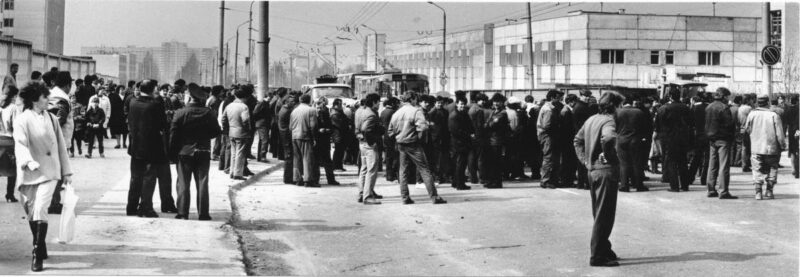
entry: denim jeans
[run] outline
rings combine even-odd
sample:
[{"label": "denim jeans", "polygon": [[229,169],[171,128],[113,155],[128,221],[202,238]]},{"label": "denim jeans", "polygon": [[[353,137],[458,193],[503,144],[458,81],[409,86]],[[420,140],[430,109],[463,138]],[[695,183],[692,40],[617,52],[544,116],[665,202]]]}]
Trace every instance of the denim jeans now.
[{"label": "denim jeans", "polygon": [[730,153],[730,149],[731,143],[723,140],[716,140],[710,144],[708,154],[709,152],[708,167],[707,186],[709,192],[717,191],[715,186],[719,185],[721,190],[718,192],[722,195],[729,193],[730,167],[730,160],[728,156]]},{"label": "denim jeans", "polygon": [[408,187],[408,181],[416,177],[410,173],[412,173],[409,167],[413,164],[425,183],[426,188],[431,199],[436,198],[438,195],[437,191],[434,185],[433,178],[428,166],[426,157],[422,147],[419,143],[401,144],[398,143],[400,170],[399,180],[401,192],[401,197],[404,199],[410,199]]}]

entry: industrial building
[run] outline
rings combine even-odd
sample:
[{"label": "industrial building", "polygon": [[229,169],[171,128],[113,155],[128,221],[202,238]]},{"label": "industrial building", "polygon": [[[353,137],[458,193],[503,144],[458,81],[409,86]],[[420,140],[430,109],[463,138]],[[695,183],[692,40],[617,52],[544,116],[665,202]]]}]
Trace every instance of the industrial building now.
[{"label": "industrial building", "polygon": [[[709,89],[724,85],[736,92],[759,92],[762,78],[760,52],[763,45],[761,19],[753,17],[635,14],[627,14],[621,10],[616,13],[576,11],[565,16],[532,22],[533,70],[529,70],[528,31],[526,24],[511,24],[503,26],[488,24],[481,29],[447,34],[447,81],[443,90],[440,83],[442,46],[442,38],[435,36],[385,44],[385,67],[429,75],[431,91],[448,91],[477,89],[492,90],[531,89],[531,77],[535,80],[534,89],[553,88],[556,84],[609,85],[642,88],[655,88],[666,81],[695,80],[709,83]],[[783,26],[773,32],[783,43],[783,51],[797,51],[798,33],[797,3],[787,3],[786,7],[795,11],[778,13]],[[780,63],[773,68],[773,90],[780,93],[783,89]]]}]

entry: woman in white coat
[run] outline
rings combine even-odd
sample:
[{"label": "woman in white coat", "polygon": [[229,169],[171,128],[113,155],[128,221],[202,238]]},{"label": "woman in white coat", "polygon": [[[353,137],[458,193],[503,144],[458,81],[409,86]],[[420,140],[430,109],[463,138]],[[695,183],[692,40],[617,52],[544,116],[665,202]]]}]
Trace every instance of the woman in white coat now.
[{"label": "woman in white coat", "polygon": [[41,271],[43,267],[42,260],[47,258],[47,252],[45,243],[48,225],[48,208],[58,181],[62,181],[66,185],[70,184],[72,173],[68,157],[67,147],[57,118],[47,111],[49,90],[43,84],[29,83],[18,93],[23,103],[23,110],[13,122],[13,135],[15,142],[15,152],[19,190],[22,196],[22,203],[28,218],[33,237],[33,255],[31,267],[31,271]]}]

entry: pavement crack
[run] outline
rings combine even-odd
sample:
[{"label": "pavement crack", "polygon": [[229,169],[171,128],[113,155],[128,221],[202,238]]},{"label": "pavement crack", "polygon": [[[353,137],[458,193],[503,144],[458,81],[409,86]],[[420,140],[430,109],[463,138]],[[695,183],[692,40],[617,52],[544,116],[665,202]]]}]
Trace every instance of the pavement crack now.
[{"label": "pavement crack", "polygon": [[472,248],[465,250],[465,252],[470,251],[483,250],[490,249],[488,250],[504,249],[515,248],[525,246],[523,245],[502,245],[500,246],[489,246]]},{"label": "pavement crack", "polygon": [[377,262],[369,263],[368,263],[356,266],[352,268],[347,270],[348,271],[354,271],[359,270],[366,267],[370,266],[383,264],[387,263],[392,262],[395,260],[393,259],[389,259],[387,260]]}]

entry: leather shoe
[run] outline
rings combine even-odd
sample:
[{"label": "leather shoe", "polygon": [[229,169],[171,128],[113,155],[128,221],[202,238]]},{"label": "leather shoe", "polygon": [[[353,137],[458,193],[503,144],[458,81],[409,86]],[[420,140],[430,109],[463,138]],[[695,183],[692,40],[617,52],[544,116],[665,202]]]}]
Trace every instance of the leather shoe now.
[{"label": "leather shoe", "polygon": [[383,199],[383,196],[373,192],[373,193],[370,197],[370,198],[379,199]]},{"label": "leather shoe", "polygon": [[179,214],[175,216],[175,219],[181,219],[188,220],[188,215],[183,215]]},{"label": "leather shoe", "polygon": [[304,186],[309,187],[321,187],[320,184],[316,183],[308,182],[304,184],[306,185]]},{"label": "leather shoe", "polygon": [[612,261],[614,260],[606,259],[608,260],[591,262],[590,263],[591,266],[600,267],[614,267],[619,266],[619,263],[616,261]]},{"label": "leather shoe", "polygon": [[434,204],[445,204],[448,202],[446,201],[440,197],[437,197],[432,200],[433,205]]},{"label": "leather shoe", "polygon": [[642,192],[649,191],[649,188],[644,186],[640,186],[642,187],[637,187],[636,190],[638,192]]},{"label": "leather shoe", "polygon": [[683,188],[681,188],[681,191],[689,191],[689,188],[687,187]]},{"label": "leather shoe", "polygon": [[678,189],[673,189],[671,188],[666,191],[673,192],[680,192],[680,190]]},{"label": "leather shoe", "polygon": [[719,199],[738,199],[738,197],[736,196],[734,196],[728,193],[722,195],[720,195]]},{"label": "leather shoe", "polygon": [[208,215],[200,215],[198,219],[201,221],[210,221],[212,218]]},{"label": "leather shoe", "polygon": [[128,210],[130,211],[126,211],[126,216],[137,216],[138,214],[138,210]]},{"label": "leather shoe", "polygon": [[362,195],[359,195],[358,200],[358,201],[356,202],[361,203],[363,202],[363,198]]},{"label": "leather shoe", "polygon": [[335,181],[330,181],[326,183],[329,185],[334,185],[336,186],[341,185],[339,182]]},{"label": "leather shoe", "polygon": [[463,185],[455,188],[457,189],[455,190],[470,190],[471,188],[470,186]]},{"label": "leather shoe", "polygon": [[621,192],[630,192],[630,188],[628,187],[620,187],[618,190]]},{"label": "leather shoe", "polygon": [[165,208],[167,209],[162,208],[161,211],[163,213],[178,213],[178,212],[177,208],[173,207],[169,208]]},{"label": "leather shoe", "polygon": [[159,216],[155,211],[151,210],[150,211],[146,211],[144,212],[140,211],[138,215],[139,217],[152,218],[158,218]]},{"label": "leather shoe", "polygon": [[403,200],[403,204],[406,205],[413,204],[415,203],[411,198],[407,198]]},{"label": "leather shoe", "polygon": [[714,197],[718,197],[719,195],[717,191],[710,191],[712,192],[708,192],[707,197],[711,198]]},{"label": "leather shoe", "polygon": [[381,204],[381,202],[375,199],[371,198],[366,198],[368,199],[363,200],[363,204],[366,205],[376,205]]}]

